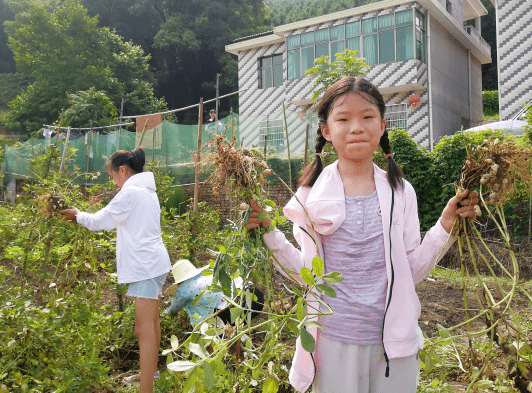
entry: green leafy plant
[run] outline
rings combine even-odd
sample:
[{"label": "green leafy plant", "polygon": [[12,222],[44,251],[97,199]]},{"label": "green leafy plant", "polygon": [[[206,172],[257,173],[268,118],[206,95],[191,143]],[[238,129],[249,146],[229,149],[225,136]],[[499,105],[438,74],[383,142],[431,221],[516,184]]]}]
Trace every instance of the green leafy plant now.
[{"label": "green leafy plant", "polygon": [[483,111],[485,116],[493,116],[499,114],[499,102],[498,91],[496,90],[494,91],[483,91],[482,94]]},{"label": "green leafy plant", "polygon": [[112,101],[107,96],[104,91],[97,91],[93,86],[87,90],[68,94],[68,107],[64,112],[64,119],[65,125],[69,125],[73,127],[85,127],[91,124],[102,126],[114,124],[117,122],[118,111]]},{"label": "green leafy plant", "polygon": [[309,92],[314,92],[312,99],[313,101],[324,92],[333,84],[340,79],[346,76],[365,76],[370,68],[366,63],[366,59],[357,57],[358,51],[352,51],[347,49],[342,53],[335,54],[335,61],[331,62],[329,56],[323,56],[314,60],[314,67],[305,71],[306,76],[314,83]]}]

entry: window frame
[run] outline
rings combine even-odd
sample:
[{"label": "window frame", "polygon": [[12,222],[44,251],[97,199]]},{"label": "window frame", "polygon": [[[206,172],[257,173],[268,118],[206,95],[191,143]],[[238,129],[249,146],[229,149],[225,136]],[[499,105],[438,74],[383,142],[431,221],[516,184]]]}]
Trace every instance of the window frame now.
[{"label": "window frame", "polygon": [[284,124],[281,119],[269,119],[269,115],[266,115],[266,119],[259,121],[259,141],[258,146],[264,147],[264,138],[266,135],[267,144],[267,148],[275,148],[278,153],[286,151],[285,137]]},{"label": "window frame", "polygon": [[[284,53],[276,53],[267,56],[263,56],[258,59],[259,83],[259,89],[266,89],[280,87],[284,84],[285,77],[284,72]],[[269,69],[271,74],[271,78],[270,82],[272,84],[268,86],[264,86],[263,70],[266,70]],[[281,82],[279,85],[275,85],[275,66],[281,66]],[[271,64],[263,65],[262,61],[269,60]],[[280,63],[274,63],[274,58],[280,58]]]},{"label": "window frame", "polygon": [[[388,14],[377,16],[360,15],[355,19],[350,20],[346,19],[340,24],[332,24],[326,28],[322,28],[311,31],[303,32],[287,37],[287,70],[285,76],[285,80],[292,80],[304,77],[306,69],[303,60],[303,53],[313,46],[313,57],[315,62],[317,55],[317,46],[328,44],[328,55],[330,60],[334,62],[336,53],[333,53],[333,43],[337,44],[342,41],[344,50],[348,49],[358,38],[358,57],[363,57],[367,59],[367,54],[364,53],[364,37],[376,35],[376,62],[367,65],[385,64],[392,62],[413,60],[418,58],[417,37],[416,32],[418,31],[417,18],[418,14],[423,16],[423,25],[425,16],[416,6],[404,10],[398,11],[394,11]],[[413,56],[409,59],[405,48],[405,59],[398,60],[398,37],[397,30],[403,28],[408,28],[410,25],[412,29],[412,34]],[[381,61],[381,33],[388,33],[393,30],[393,60]],[[289,79],[288,75],[290,68],[288,62],[288,52],[299,50],[299,75]],[[398,24],[397,19],[398,14],[411,12],[412,17],[410,22]],[[315,35],[318,30],[322,32],[327,29],[329,40],[326,42],[317,42]],[[422,36],[422,40],[420,44],[422,47],[424,59],[420,61],[425,62],[426,54],[426,37],[425,39],[426,26],[422,26],[421,32]],[[337,29],[343,25],[343,38],[339,39],[333,39],[331,34],[333,29]],[[392,24],[383,28],[379,26],[379,18],[390,18]],[[288,40],[298,41],[299,45],[297,48],[291,44],[289,49]],[[311,34],[313,39],[303,44],[303,36],[310,38]],[[295,36],[299,36],[299,39],[294,39]],[[405,42],[409,41],[405,38]]]}]

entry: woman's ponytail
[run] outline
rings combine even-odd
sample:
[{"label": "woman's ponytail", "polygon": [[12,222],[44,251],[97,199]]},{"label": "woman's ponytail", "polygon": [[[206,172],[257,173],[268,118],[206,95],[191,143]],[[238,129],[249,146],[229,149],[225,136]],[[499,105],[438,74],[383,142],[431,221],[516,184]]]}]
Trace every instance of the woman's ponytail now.
[{"label": "woman's ponytail", "polygon": [[137,147],[130,152],[123,150],[119,150],[112,154],[109,158],[106,164],[111,170],[118,171],[120,166],[126,166],[135,174],[143,172],[143,168],[145,164],[145,153],[143,147]]},{"label": "woman's ponytail", "polygon": [[141,147],[136,147],[131,153],[130,157],[129,158],[129,166],[134,173],[139,173],[143,172],[143,170],[145,163],[145,153],[143,148]]},{"label": "woman's ponytail", "polygon": [[391,153],[391,149],[387,131],[385,131],[380,140],[380,145],[382,149],[386,156],[386,168],[388,181],[390,185],[393,189],[397,189],[399,185],[403,186],[404,173],[401,168],[393,158]]},{"label": "woman's ponytail", "polygon": [[317,135],[315,141],[315,155],[313,161],[305,167],[303,172],[299,179],[299,186],[305,186],[312,187],[318,178],[321,173],[323,169],[323,164],[321,158],[321,154],[325,145],[326,145],[327,141],[323,136],[321,132],[321,124],[325,122],[320,121],[318,128]]}]

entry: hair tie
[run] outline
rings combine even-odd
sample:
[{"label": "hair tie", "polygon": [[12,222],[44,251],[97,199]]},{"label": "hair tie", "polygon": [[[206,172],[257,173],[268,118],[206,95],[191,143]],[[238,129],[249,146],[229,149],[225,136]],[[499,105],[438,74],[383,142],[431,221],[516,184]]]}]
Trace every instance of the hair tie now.
[{"label": "hair tie", "polygon": [[392,156],[391,152],[390,154],[386,154],[386,158],[392,157]]},{"label": "hair tie", "polygon": [[320,153],[316,153],[314,154],[318,157],[321,157],[321,152]]}]

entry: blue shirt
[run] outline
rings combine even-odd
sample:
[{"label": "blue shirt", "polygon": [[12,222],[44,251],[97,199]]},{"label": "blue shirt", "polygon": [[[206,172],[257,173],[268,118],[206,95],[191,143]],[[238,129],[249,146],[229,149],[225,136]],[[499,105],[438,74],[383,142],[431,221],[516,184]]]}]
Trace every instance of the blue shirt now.
[{"label": "blue shirt", "polygon": [[[194,277],[185,281],[179,285],[175,292],[175,298],[170,305],[169,309],[172,313],[176,313],[184,307],[189,316],[191,324],[194,327],[201,321],[213,313],[221,297],[221,292],[202,291],[204,288],[212,284],[213,276],[204,276],[200,273]],[[193,304],[194,299],[202,293],[202,297]]]}]

